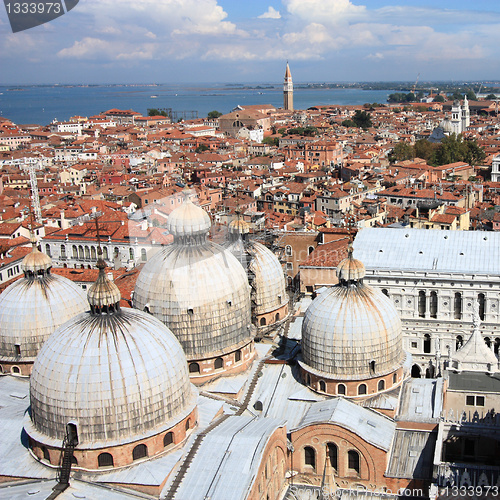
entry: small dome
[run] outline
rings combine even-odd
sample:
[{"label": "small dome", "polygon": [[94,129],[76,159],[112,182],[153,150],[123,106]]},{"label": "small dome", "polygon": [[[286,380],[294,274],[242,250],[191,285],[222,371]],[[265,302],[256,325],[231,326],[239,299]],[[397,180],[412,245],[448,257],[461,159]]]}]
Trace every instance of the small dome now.
[{"label": "small dome", "polygon": [[243,219],[237,218],[230,223],[228,228],[230,233],[233,234],[248,234],[250,231],[250,225],[245,221]]},{"label": "small dome", "polygon": [[94,284],[90,288],[87,295],[88,301],[92,308],[103,308],[119,304],[121,297],[120,291],[116,285],[105,276],[104,269],[105,263],[100,259],[98,266],[100,270],[98,278]]},{"label": "small dome", "polygon": [[47,255],[41,252],[34,245],[32,251],[24,257],[22,264],[23,271],[26,273],[38,274],[41,272],[45,272],[52,267],[52,262],[51,258]]},{"label": "small dome", "polygon": [[360,261],[352,257],[352,252],[350,252],[349,256],[345,259],[339,263],[336,271],[339,281],[343,281],[347,282],[358,281],[364,278],[366,273],[364,264]]},{"label": "small dome", "polygon": [[181,347],[169,329],[152,316],[133,309],[126,309],[112,315],[101,315],[88,312],[80,314],[57,330],[43,346],[34,364],[30,382],[31,422],[25,429],[31,437],[43,443],[50,438],[61,440],[65,437],[67,423],[75,423],[78,432],[79,448],[96,448],[126,443],[161,431],[172,426],[172,419],[193,409],[196,403],[196,394],[189,382],[186,359]]},{"label": "small dome", "polygon": [[211,227],[211,223],[209,215],[200,207],[196,205],[186,197],[185,201],[168,216],[167,227],[170,233],[175,237],[187,237],[191,236],[204,235],[208,233]]},{"label": "small dome", "polygon": [[373,366],[378,374],[391,372],[400,366],[405,356],[402,347],[402,326],[398,313],[390,299],[377,289],[359,283],[353,284],[336,285],[314,299],[306,311],[302,329],[302,351],[305,364],[317,371],[346,379],[360,379],[373,377]]}]

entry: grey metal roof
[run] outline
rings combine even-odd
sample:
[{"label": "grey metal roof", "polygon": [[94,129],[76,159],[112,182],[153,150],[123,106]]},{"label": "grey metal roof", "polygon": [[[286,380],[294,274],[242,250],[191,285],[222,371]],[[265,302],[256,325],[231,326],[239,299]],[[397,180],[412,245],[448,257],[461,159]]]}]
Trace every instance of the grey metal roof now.
[{"label": "grey metal roof", "polygon": [[442,402],[443,378],[433,379],[422,379],[412,378],[406,380],[403,385],[399,408],[396,419],[402,421],[429,423],[437,423],[441,414],[443,401]]},{"label": "grey metal roof", "polygon": [[377,447],[387,451],[390,448],[396,426],[395,422],[388,418],[374,411],[359,406],[343,398],[336,398],[311,404],[310,408],[298,426],[297,430],[308,426],[323,423],[329,423],[336,424],[351,431],[366,441]]},{"label": "grey metal roof", "polygon": [[354,256],[364,262],[367,269],[385,269],[420,270],[442,272],[450,272],[500,275],[500,233],[490,232],[472,231],[432,230],[405,228],[366,228],[359,232],[354,242]]},{"label": "grey metal roof", "polygon": [[285,420],[268,418],[264,419],[242,416],[238,417],[232,416],[208,434],[203,441],[189,469],[189,473],[182,482],[175,497],[177,499],[204,500],[209,498],[215,500],[242,500],[246,499],[262,461],[262,454],[269,439],[273,432],[286,424]]},{"label": "grey metal roof", "polygon": [[465,371],[460,373],[449,372],[449,384],[448,388],[451,390],[463,391],[486,392],[493,392],[500,393],[500,374],[488,375],[486,373]]},{"label": "grey metal roof", "polygon": [[386,475],[392,477],[412,479],[426,479],[430,480],[432,476],[433,458],[437,436],[437,432],[430,432],[402,429],[397,429],[395,435]]}]

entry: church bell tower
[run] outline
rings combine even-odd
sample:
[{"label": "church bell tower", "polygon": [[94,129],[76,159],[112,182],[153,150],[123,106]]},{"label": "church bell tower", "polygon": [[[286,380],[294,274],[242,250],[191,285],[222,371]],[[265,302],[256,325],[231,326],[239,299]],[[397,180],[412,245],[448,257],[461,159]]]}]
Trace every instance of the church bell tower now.
[{"label": "church bell tower", "polygon": [[287,62],[285,75],[284,80],[284,91],[283,89],[284,97],[284,110],[294,111],[293,104],[293,85],[292,78],[288,62]]}]

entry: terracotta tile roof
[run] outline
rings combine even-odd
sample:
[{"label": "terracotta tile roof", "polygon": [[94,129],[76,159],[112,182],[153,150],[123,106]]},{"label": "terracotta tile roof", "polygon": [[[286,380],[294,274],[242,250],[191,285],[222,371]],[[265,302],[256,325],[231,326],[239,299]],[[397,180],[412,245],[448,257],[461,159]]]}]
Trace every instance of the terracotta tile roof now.
[{"label": "terracotta tile roof", "polygon": [[315,267],[336,268],[341,261],[347,257],[348,251],[349,238],[347,237],[337,240],[317,246],[315,250],[311,253],[305,261],[300,264],[300,267]]}]

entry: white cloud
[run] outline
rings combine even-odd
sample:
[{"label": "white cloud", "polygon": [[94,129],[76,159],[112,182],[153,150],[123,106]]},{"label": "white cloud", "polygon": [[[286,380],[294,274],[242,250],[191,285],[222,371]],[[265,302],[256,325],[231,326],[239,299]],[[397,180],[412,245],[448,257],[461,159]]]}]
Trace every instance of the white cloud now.
[{"label": "white cloud", "polygon": [[268,10],[262,14],[258,16],[258,18],[263,19],[281,19],[281,15],[280,12],[273,7],[269,6]]},{"label": "white cloud", "polygon": [[361,5],[359,7],[348,0],[283,0],[284,5],[286,6],[287,10],[292,16],[296,16],[303,20],[311,22],[320,22],[324,24],[336,24],[357,18],[366,13],[366,7]]}]

